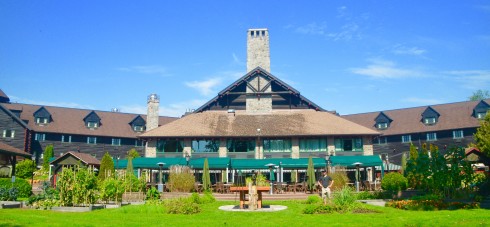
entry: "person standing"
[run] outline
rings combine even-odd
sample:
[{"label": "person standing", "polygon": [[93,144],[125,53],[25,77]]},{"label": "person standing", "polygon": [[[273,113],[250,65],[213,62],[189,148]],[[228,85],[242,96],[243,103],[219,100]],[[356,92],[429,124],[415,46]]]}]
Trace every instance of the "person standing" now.
[{"label": "person standing", "polygon": [[331,186],[333,185],[334,181],[329,175],[328,177],[326,170],[322,170],[322,177],[319,179],[317,184],[321,186],[322,188],[322,198],[325,206],[327,202],[327,198],[329,200],[331,197]]}]

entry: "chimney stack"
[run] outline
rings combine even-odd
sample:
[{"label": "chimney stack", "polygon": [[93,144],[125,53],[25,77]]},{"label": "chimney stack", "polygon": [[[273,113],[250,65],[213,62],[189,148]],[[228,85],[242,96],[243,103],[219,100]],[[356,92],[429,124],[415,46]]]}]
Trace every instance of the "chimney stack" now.
[{"label": "chimney stack", "polygon": [[159,121],[159,96],[156,94],[152,94],[148,96],[147,103],[147,114],[146,127],[146,131],[149,131],[158,127]]},{"label": "chimney stack", "polygon": [[249,29],[247,33],[247,73],[255,68],[260,66],[260,67],[270,73],[270,55],[269,40],[269,36],[268,29],[263,28],[261,29]]}]

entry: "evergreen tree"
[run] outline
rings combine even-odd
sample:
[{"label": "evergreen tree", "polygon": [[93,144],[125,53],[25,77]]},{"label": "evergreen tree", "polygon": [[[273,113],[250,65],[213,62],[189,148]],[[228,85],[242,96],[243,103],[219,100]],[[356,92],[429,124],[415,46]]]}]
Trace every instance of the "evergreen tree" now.
[{"label": "evergreen tree", "polygon": [[203,189],[205,191],[209,191],[210,189],[211,183],[210,178],[209,167],[208,160],[206,157],[204,161],[203,172],[203,179],[202,177]]},{"label": "evergreen tree", "polygon": [[481,126],[477,129],[477,131],[474,135],[477,146],[480,151],[488,157],[490,157],[490,111],[488,111],[485,117],[480,123]]},{"label": "evergreen tree", "polygon": [[52,144],[46,146],[45,150],[43,154],[43,163],[42,168],[44,171],[48,171],[49,169],[49,165],[50,165],[49,161],[53,156],[54,158],[54,148]]},{"label": "evergreen tree", "polygon": [[108,154],[110,153],[106,152],[101,161],[101,163],[98,178],[100,179],[98,180],[103,180],[107,177],[112,175],[114,171],[114,163],[112,157]]},{"label": "evergreen tree", "polygon": [[316,179],[314,166],[312,157],[310,156],[309,158],[307,170],[307,174],[308,178],[307,182],[309,190],[312,191],[316,184]]}]

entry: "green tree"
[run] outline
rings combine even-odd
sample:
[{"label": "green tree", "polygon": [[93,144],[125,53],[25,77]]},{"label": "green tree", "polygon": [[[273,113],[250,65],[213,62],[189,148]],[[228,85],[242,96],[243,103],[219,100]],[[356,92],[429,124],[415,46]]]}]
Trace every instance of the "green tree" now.
[{"label": "green tree", "polygon": [[480,126],[477,130],[477,131],[474,135],[477,146],[480,151],[488,157],[490,157],[490,110],[486,115],[484,119],[480,122]]},{"label": "green tree", "polygon": [[401,174],[405,176],[405,172],[407,167],[407,157],[406,152],[404,152],[402,153],[401,162]]},{"label": "green tree", "polygon": [[210,185],[211,185],[209,169],[208,159],[206,157],[204,161],[203,172],[202,182],[203,184],[203,190],[205,191],[209,191],[210,189]]},{"label": "green tree", "polygon": [[99,180],[103,180],[107,177],[111,176],[114,172],[114,163],[112,157],[108,154],[110,153],[106,152],[103,157],[101,161],[101,163],[98,178]]},{"label": "green tree", "polygon": [[469,101],[476,101],[485,99],[489,99],[490,97],[490,92],[487,90],[482,90],[480,89],[476,91],[469,97],[468,96]]},{"label": "green tree", "polygon": [[49,161],[53,156],[54,158],[54,149],[52,144],[46,146],[45,150],[43,154],[43,163],[42,168],[44,171],[48,171],[49,169]]},{"label": "green tree", "polygon": [[309,190],[312,191],[316,184],[316,179],[314,166],[312,157],[310,156],[309,158],[307,170],[307,175],[308,179],[307,182]]},{"label": "green tree", "polygon": [[36,165],[34,161],[30,159],[24,159],[16,164],[16,174],[15,172],[16,177],[22,178],[25,179],[29,179],[33,177],[33,172],[37,170],[37,169]]},{"label": "green tree", "polygon": [[136,149],[134,148],[132,148],[132,149],[128,151],[127,157],[128,159],[130,158],[134,158],[132,159],[140,157],[140,155]]}]

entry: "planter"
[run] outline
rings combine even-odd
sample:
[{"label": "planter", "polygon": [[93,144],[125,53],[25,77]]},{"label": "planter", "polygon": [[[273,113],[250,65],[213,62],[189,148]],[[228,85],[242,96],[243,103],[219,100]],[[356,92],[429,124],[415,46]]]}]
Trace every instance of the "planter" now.
[{"label": "planter", "polygon": [[21,208],[22,206],[22,202],[12,201],[0,201],[0,209],[6,209],[17,208]]},{"label": "planter", "polygon": [[50,209],[54,211],[67,212],[86,212],[100,209],[104,209],[104,205],[98,204],[94,205],[91,205],[87,207],[53,207]]}]

